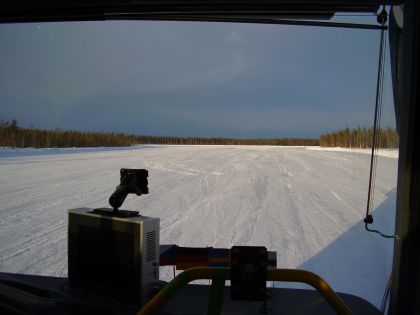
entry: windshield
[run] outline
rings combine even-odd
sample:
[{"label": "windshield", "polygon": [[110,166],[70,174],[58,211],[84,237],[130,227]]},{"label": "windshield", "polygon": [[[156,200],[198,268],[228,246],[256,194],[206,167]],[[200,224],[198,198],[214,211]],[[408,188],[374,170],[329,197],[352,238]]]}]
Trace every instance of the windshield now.
[{"label": "windshield", "polygon": [[[139,197],[129,196],[123,207],[160,219],[160,243],[184,246],[229,248],[234,245],[261,245],[277,253],[277,267],[308,269],[325,278],[335,290],[359,295],[379,307],[391,269],[393,242],[364,230],[363,220],[366,208],[379,50],[380,31],[224,23],[115,21],[109,22],[36,23],[0,25],[0,78],[1,125],[0,176],[0,272],[7,272],[67,276],[67,209],[108,206],[108,198],[119,182],[119,168],[148,168],[150,194]],[[386,61],[381,127],[381,149],[378,159],[373,211],[375,227],[387,233],[394,232],[398,137],[396,133],[388,57]],[[172,269],[161,267],[160,274],[163,281],[172,279]],[[291,286],[277,282],[274,286]]]}]

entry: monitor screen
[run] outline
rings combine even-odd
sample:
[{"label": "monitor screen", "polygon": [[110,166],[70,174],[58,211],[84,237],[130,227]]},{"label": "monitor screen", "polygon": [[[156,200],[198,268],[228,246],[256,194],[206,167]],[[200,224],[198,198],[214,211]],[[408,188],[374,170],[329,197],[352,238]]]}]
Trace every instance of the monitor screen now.
[{"label": "monitor screen", "polygon": [[[104,219],[100,219],[106,223],[113,222],[110,224],[100,224],[100,226],[92,223],[89,217],[85,217],[84,220],[74,220],[78,223],[72,223],[71,231],[69,234],[69,274],[70,286],[74,288],[132,305],[139,305],[140,287],[140,260],[137,240],[139,236],[132,227],[125,230],[120,229],[123,223]],[[128,226],[131,224],[124,223]]]}]

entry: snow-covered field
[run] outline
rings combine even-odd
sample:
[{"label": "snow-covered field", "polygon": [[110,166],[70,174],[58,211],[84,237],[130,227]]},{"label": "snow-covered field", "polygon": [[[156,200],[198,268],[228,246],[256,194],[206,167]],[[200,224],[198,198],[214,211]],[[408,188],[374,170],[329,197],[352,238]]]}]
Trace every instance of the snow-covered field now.
[{"label": "snow-covered field", "polygon": [[[277,253],[278,268],[301,268],[313,271],[325,278],[335,290],[359,295],[379,307],[391,269],[393,241],[365,231],[362,222],[365,211],[370,156],[366,154],[298,147],[210,146],[145,146],[132,148],[0,150],[0,271],[63,276],[67,275],[67,208],[107,206],[108,198],[119,182],[119,169],[123,167],[145,168],[149,170],[149,195],[128,197],[122,208],[139,210],[142,214],[161,218],[161,243],[194,246],[230,247],[234,245],[262,245]],[[396,188],[397,158],[379,156],[375,195],[374,226],[387,234],[393,232]],[[162,268],[161,274],[164,279],[171,279],[172,270]]]},{"label": "snow-covered field", "polygon": [[[326,151],[345,152],[362,153],[371,155],[371,153],[372,149],[364,148],[355,148],[333,147],[317,147],[313,146],[315,147],[307,147],[308,150]],[[378,156],[389,157],[398,158],[398,153],[399,153],[397,149],[379,149],[375,151]]]}]

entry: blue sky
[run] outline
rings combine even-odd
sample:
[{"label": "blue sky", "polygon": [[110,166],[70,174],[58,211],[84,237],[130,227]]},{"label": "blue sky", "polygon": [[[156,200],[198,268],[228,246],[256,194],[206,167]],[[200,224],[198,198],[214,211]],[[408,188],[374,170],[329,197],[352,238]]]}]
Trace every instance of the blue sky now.
[{"label": "blue sky", "polygon": [[[51,129],[55,128],[157,135],[220,137],[316,137],[328,131],[357,126],[371,126],[373,119],[379,39],[380,32],[376,31],[287,26],[216,23],[107,21],[102,22],[10,24],[0,25],[0,116],[4,119],[16,118],[20,125]],[[382,126],[394,126],[390,77],[388,72],[385,92]]]}]

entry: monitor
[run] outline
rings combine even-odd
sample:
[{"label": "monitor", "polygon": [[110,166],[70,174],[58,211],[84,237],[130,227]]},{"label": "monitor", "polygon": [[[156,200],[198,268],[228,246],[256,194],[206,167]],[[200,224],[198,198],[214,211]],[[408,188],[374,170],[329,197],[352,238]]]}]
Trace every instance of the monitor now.
[{"label": "monitor", "polygon": [[159,281],[159,219],[144,216],[124,217],[116,217],[94,213],[93,209],[85,208],[68,210],[68,269],[69,285],[71,289],[77,290],[130,305],[143,306],[151,297],[154,285]]}]

